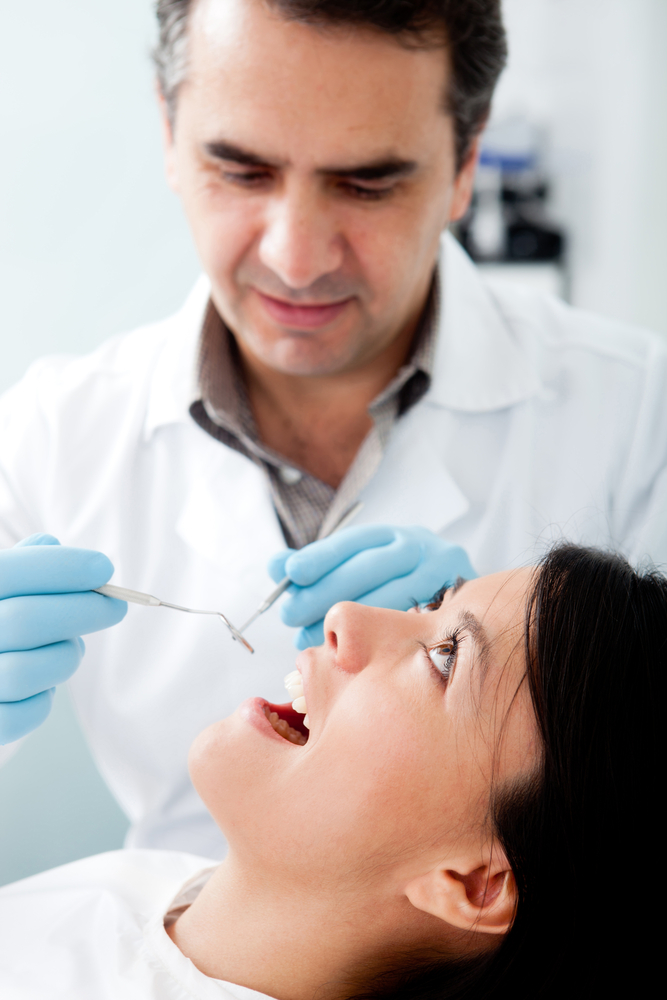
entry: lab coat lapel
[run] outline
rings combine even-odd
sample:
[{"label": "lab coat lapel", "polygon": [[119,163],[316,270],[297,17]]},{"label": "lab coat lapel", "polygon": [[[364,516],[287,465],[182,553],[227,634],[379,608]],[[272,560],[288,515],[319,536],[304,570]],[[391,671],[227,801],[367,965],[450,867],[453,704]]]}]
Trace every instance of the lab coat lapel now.
[{"label": "lab coat lapel", "polygon": [[447,468],[435,445],[438,438],[437,426],[439,414],[420,404],[396,424],[378,472],[359,497],[365,505],[354,523],[386,523],[402,525],[420,525],[438,533],[465,514],[469,508],[469,502]]},{"label": "lab coat lapel", "polygon": [[198,397],[197,354],[203,318],[210,291],[210,282],[203,276],[198,280],[180,311],[160,326],[167,327],[167,337],[153,366],[143,430],[144,441],[149,441],[156,431],[169,424],[181,424],[190,422],[189,406]]},{"label": "lab coat lapel", "polygon": [[440,266],[442,303],[432,385],[425,402],[452,410],[481,413],[505,408],[525,400],[541,391],[541,383],[536,366],[521,338],[520,325],[504,315],[493,293],[493,286],[484,281],[479,271],[450,233],[443,238]]},{"label": "lab coat lapel", "polygon": [[264,576],[266,564],[271,555],[286,546],[262,471],[244,456],[209,439],[215,454],[210,453],[206,471],[194,478],[176,526],[176,533],[201,555],[241,581],[249,576],[254,578],[259,571]]},{"label": "lab coat lapel", "polygon": [[188,468],[188,490],[175,527],[177,535],[204,558],[239,581],[267,577],[266,564],[270,556],[285,546],[281,528],[273,507],[265,478],[261,470],[245,457],[214,440],[197,427],[189,413],[189,406],[199,395],[196,360],[202,321],[210,291],[208,279],[200,278],[181,311],[173,318],[167,339],[154,368],[144,427],[144,440],[169,425],[186,425],[188,438],[186,464]]},{"label": "lab coat lapel", "polygon": [[529,398],[541,390],[541,383],[535,367],[516,329],[502,313],[492,291],[482,279],[476,267],[449,233],[443,239],[439,267],[442,303],[431,387],[425,398],[395,424],[379,471],[360,496],[365,506],[356,523],[384,522],[422,525],[440,533],[467,513],[471,504],[447,467],[442,441],[446,440],[445,427],[453,412],[483,413],[511,406]]}]

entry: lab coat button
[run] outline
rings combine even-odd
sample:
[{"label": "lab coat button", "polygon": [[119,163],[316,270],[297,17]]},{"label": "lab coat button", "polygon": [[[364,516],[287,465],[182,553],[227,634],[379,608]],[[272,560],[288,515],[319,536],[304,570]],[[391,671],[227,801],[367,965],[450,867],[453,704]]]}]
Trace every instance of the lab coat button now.
[{"label": "lab coat button", "polygon": [[278,473],[282,481],[287,484],[290,485],[298,483],[302,478],[303,474],[299,470],[285,465],[279,468]]}]

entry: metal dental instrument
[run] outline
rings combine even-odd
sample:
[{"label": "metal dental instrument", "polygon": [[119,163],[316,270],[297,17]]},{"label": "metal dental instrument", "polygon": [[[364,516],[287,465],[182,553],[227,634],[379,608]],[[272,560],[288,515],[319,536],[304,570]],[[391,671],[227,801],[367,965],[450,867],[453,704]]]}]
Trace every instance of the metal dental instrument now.
[{"label": "metal dental instrument", "polygon": [[221,612],[195,609],[180,606],[160,600],[153,596],[143,593],[109,584],[99,587],[95,591],[106,596],[145,606],[155,607],[162,606],[188,613],[214,615],[220,618],[236,641],[240,642],[250,653],[254,653],[254,649],[239,631],[229,621]]},{"label": "metal dental instrument", "polygon": [[[239,631],[242,633],[259,617],[272,606],[275,602],[287,589],[292,582],[289,577],[285,577],[270,594],[260,605],[254,613],[245,623]],[[349,510],[333,528],[322,537],[326,538],[347,526],[352,519],[360,512],[364,505],[362,501],[359,501]]]}]

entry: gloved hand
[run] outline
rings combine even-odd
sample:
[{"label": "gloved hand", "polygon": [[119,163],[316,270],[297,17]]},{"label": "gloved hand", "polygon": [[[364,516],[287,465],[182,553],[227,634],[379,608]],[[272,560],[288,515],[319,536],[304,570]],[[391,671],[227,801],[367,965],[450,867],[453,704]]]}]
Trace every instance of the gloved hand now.
[{"label": "gloved hand", "polygon": [[444,585],[454,583],[458,577],[473,579],[477,577],[466,553],[460,546],[451,544],[427,529],[417,526],[362,525],[348,528],[298,550],[289,549],[275,556],[269,565],[269,573],[277,583],[287,575],[294,581],[281,608],[282,621],[291,627],[302,626],[294,639],[299,650],[324,642],[323,619],[328,610],[339,601],[350,600],[371,606],[407,610],[414,602],[423,603]]},{"label": "gloved hand", "polygon": [[90,592],[108,581],[113,574],[113,566],[104,554],[90,550],[64,547],[51,535],[33,535],[11,549],[0,551],[0,744],[10,743],[36,728],[44,721],[50,711],[55,686],[68,678],[78,667],[85,650],[80,635],[104,629],[119,622],[127,612],[127,603]]}]

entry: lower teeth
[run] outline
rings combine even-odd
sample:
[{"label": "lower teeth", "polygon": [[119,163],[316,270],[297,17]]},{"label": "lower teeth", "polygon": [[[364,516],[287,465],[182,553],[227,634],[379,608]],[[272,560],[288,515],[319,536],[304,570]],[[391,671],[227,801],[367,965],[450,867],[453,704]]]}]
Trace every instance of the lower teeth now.
[{"label": "lower teeth", "polygon": [[301,733],[293,728],[275,712],[270,710],[268,706],[264,706],[264,710],[267,718],[276,732],[285,739],[297,745],[305,745],[307,741],[306,737]]}]

